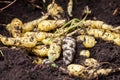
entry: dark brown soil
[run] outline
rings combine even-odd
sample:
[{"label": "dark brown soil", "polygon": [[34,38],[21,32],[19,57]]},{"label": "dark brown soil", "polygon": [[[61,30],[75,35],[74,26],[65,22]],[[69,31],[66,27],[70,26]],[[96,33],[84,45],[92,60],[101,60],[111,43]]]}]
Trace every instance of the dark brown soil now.
[{"label": "dark brown soil", "polygon": [[[4,47],[4,45],[0,43],[0,50],[3,52],[4,56],[0,56],[0,80],[83,80],[77,77],[71,77],[66,74],[62,72],[58,69],[51,66],[45,65],[36,65],[32,64],[32,61],[33,55],[29,55],[27,51],[24,50],[26,49],[17,48],[19,49],[14,48]],[[87,18],[88,19],[94,19],[101,20],[109,24],[116,26],[120,25],[120,0],[74,0],[74,4],[73,17],[80,18],[80,20],[83,16],[83,14],[82,13],[85,7],[85,6],[89,6],[92,12]],[[45,12],[46,11],[46,7],[50,2],[52,0],[50,0],[45,4],[42,3],[42,0],[35,0],[35,4],[39,5],[42,8],[40,9],[36,8],[29,3],[28,1],[33,1],[31,0],[17,0],[14,4],[1,12],[0,13],[0,24],[8,24],[12,19],[16,17],[20,19],[24,22],[30,21],[38,18],[41,16],[41,12],[43,11]],[[107,62],[111,64],[105,64],[104,67],[112,66],[113,67],[120,67],[120,47],[113,44],[109,42],[106,42],[100,39],[96,40],[98,41],[97,45],[93,48],[89,49],[91,51],[92,55],[90,56],[96,59],[100,62]],[[120,80],[120,72],[115,72],[117,73],[113,73],[107,76],[102,76],[95,79],[93,80]],[[74,59],[73,63],[79,63],[79,65],[83,58],[79,57],[79,51],[84,48],[81,44],[81,42],[77,42],[77,48],[76,50],[77,52]],[[56,0],[57,3],[63,7],[66,12],[68,0]],[[0,34],[7,36],[11,36],[10,35],[6,30],[4,26],[0,25]],[[60,58],[56,61],[55,61],[57,65],[65,67],[63,63],[62,58]],[[0,4],[0,8],[4,7],[6,5],[1,3]],[[117,7],[118,9],[115,15],[113,15],[114,11]],[[69,19],[68,16],[63,16]]]}]

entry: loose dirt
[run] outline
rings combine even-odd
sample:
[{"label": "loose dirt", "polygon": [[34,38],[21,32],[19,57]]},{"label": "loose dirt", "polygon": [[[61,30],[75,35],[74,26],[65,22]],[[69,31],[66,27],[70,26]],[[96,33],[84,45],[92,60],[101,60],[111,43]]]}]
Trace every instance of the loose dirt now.
[{"label": "loose dirt", "polygon": [[[0,80],[83,80],[78,77],[70,76],[69,76],[58,69],[51,66],[45,65],[34,65],[32,62],[32,61],[35,56],[28,52],[24,49],[18,48],[17,49],[15,48],[5,47],[1,42],[0,44],[0,50],[2,51],[3,55],[4,56],[0,56]],[[77,18],[82,19],[84,15],[83,16],[83,11],[86,5],[87,6],[88,6],[92,12],[87,18],[88,19],[92,19],[101,20],[108,24],[114,25],[115,26],[119,26],[120,24],[120,0],[74,0],[73,17],[71,18],[65,15],[64,18],[65,16],[68,20],[73,18]],[[45,4],[41,1],[43,0],[35,0],[35,4],[39,5],[41,8],[39,9],[33,6],[26,0],[17,0],[14,4],[9,7],[1,12],[0,13],[0,24],[8,24],[12,19],[16,17],[20,19],[24,22],[27,22],[38,18],[42,15],[41,11],[45,12],[46,11],[46,7],[50,2],[52,0],[50,0]],[[111,64],[107,64],[103,65],[103,67],[107,67],[111,66],[115,68],[118,67],[120,67],[120,47],[115,45],[110,42],[106,42],[100,39],[97,39],[98,42],[97,43],[94,48],[89,49],[92,54],[91,57],[95,58],[96,59],[101,63],[103,62],[107,62]],[[113,73],[107,76],[101,76],[93,80],[120,80],[120,72],[115,72],[117,73]],[[80,63],[84,58],[79,57],[79,51],[85,48],[83,46],[81,43],[82,42],[77,42],[77,46],[76,50],[77,52],[74,59],[73,63],[77,63],[80,64]],[[65,11],[67,10],[67,6],[68,0],[56,0],[57,3],[62,6]],[[6,30],[4,26],[0,25],[0,34],[7,36],[10,36],[9,32]],[[66,67],[63,63],[62,59],[62,55],[55,63],[60,66]],[[4,4],[0,4],[0,8],[4,7],[6,5]],[[115,11],[115,9],[117,9],[116,13],[114,13]]]}]

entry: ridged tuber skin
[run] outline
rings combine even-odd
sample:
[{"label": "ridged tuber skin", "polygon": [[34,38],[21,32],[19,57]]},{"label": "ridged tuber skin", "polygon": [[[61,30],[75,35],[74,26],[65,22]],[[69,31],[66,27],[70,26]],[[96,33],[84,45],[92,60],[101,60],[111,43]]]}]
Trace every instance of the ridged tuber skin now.
[{"label": "ridged tuber skin", "polygon": [[114,40],[114,36],[111,31],[105,31],[103,35],[101,37],[103,40],[110,41]]},{"label": "ridged tuber skin", "polygon": [[83,56],[89,58],[90,56],[90,51],[88,50],[81,50],[80,52],[80,56]]},{"label": "ridged tuber skin", "polygon": [[32,50],[32,52],[36,55],[40,57],[47,57],[48,55],[49,47],[48,47],[45,45],[41,45],[39,46],[35,46]]},{"label": "ridged tuber skin", "polygon": [[99,66],[99,64],[97,60],[93,58],[89,58],[84,61],[84,65],[88,67],[95,67]]},{"label": "ridged tuber skin", "polygon": [[120,71],[120,69],[119,68],[115,69],[109,68],[104,69],[104,68],[97,69],[93,67],[94,68],[87,67],[77,64],[71,64],[67,66],[67,69],[70,76],[72,75],[80,77],[86,80],[87,79],[91,79],[89,80],[96,78],[101,75],[104,76],[106,76],[110,74],[111,73],[115,72]]},{"label": "ridged tuber skin", "polygon": [[22,29],[22,31],[23,33],[33,31],[36,26],[37,28],[38,23],[39,23],[44,20],[48,18],[49,16],[49,14],[47,13],[41,17],[37,19],[23,24]]},{"label": "ridged tuber skin", "polygon": [[32,63],[34,64],[38,64],[38,65],[42,64],[42,63],[44,59],[39,57],[40,58],[35,59]]},{"label": "ridged tuber skin", "polygon": [[1,36],[1,41],[4,45],[11,46],[15,46],[22,47],[31,48],[35,46],[36,46],[37,42],[37,40],[33,37],[20,37],[12,38],[10,37],[8,38],[4,36]]},{"label": "ridged tuber skin", "polygon": [[87,28],[99,29],[112,31],[118,33],[120,33],[120,26],[116,27],[114,27],[111,25],[109,25],[103,22],[104,21],[94,20],[85,20],[84,22],[83,20],[81,24],[85,25],[83,26]]},{"label": "ridged tuber skin", "polygon": [[114,38],[113,42],[117,45],[120,46],[120,34],[113,33],[114,37]]},{"label": "ridged tuber skin", "polygon": [[[106,76],[110,74],[110,73],[119,72],[120,70],[120,68],[112,69],[114,68],[109,68],[105,69],[98,69],[96,72],[95,70],[94,74],[92,69],[91,71],[90,69],[89,74],[93,73],[93,74],[93,77],[91,78],[94,78],[98,77],[100,75]],[[91,77],[91,75],[89,76]]]},{"label": "ridged tuber skin", "polygon": [[51,45],[53,42],[54,41],[50,38],[46,38],[45,40],[44,38],[41,42],[45,45]]},{"label": "ridged tuber skin", "polygon": [[74,58],[75,50],[74,52],[71,50],[65,50],[63,53],[63,57],[64,55],[63,60],[66,65],[70,64],[73,60]]},{"label": "ridged tuber skin", "polygon": [[45,20],[41,21],[38,25],[38,29],[41,31],[49,31],[54,30],[58,27],[60,27],[67,21],[65,20]]},{"label": "ridged tuber skin", "polygon": [[23,34],[23,37],[35,37],[37,41],[41,41],[49,37],[53,36],[53,34],[52,33],[42,32],[27,32]]},{"label": "ridged tuber skin", "polygon": [[76,47],[76,43],[74,42],[76,42],[74,38],[70,37],[66,37],[64,38],[62,43],[65,44],[66,44],[71,47],[74,48]]},{"label": "ridged tuber skin", "polygon": [[50,48],[48,52],[48,59],[52,62],[53,62],[60,57],[61,50],[61,46],[55,43],[54,43],[50,45]]},{"label": "ridged tuber skin", "polygon": [[[61,42],[59,41],[57,40],[59,39],[54,39],[56,40],[53,40],[52,44],[48,45],[43,45],[35,46],[32,50],[32,52],[36,55],[40,57],[48,57],[48,59],[46,59],[42,60],[42,64],[47,64],[53,62],[60,57],[61,49],[61,45],[60,47]],[[38,64],[40,63],[41,65],[41,60],[39,61],[38,59],[38,63],[36,60],[37,65]]]},{"label": "ridged tuber skin", "polygon": [[[96,73],[98,74],[107,75],[113,70],[111,69],[99,69],[99,71],[98,69]],[[97,77],[97,76],[98,75],[94,76]]]},{"label": "ridged tuber skin", "polygon": [[88,28],[86,30],[88,35],[92,35],[97,38],[100,38],[102,35],[103,37],[103,35],[105,31],[106,30],[100,29]]},{"label": "ridged tuber skin", "polygon": [[61,39],[59,38],[55,38],[57,39],[54,39],[52,44],[50,46],[48,53],[48,59],[51,61],[49,62],[53,62],[60,57],[61,51]]},{"label": "ridged tuber skin", "polygon": [[83,73],[86,69],[87,68],[83,66],[78,64],[71,64],[67,66],[67,71],[68,69],[69,73],[74,75],[75,76],[83,77],[84,73]]},{"label": "ridged tuber skin", "polygon": [[106,30],[112,30],[113,28],[113,26],[106,24],[102,21],[96,20],[97,21],[93,20],[87,20],[83,21],[84,26],[91,28],[101,29]]},{"label": "ridged tuber skin", "polygon": [[[87,34],[95,37],[96,38],[100,38],[106,41],[110,41],[115,42],[113,43],[119,46],[120,46],[120,34],[116,32],[108,30],[99,29],[95,29],[89,28],[91,29],[87,29]],[[84,39],[82,38],[81,38],[82,40]],[[79,36],[78,38],[80,38]]]},{"label": "ridged tuber skin", "polygon": [[74,38],[70,37],[65,37],[62,42],[63,56],[63,60],[66,65],[70,64],[73,60],[74,58],[75,52],[76,42]]},{"label": "ridged tuber skin", "polygon": [[41,40],[45,39],[49,37],[52,37],[54,35],[52,33],[40,32],[36,32],[34,36],[36,36],[37,41],[43,41]]},{"label": "ridged tuber skin", "polygon": [[1,35],[0,38],[1,38],[1,42],[5,45],[10,46],[14,46],[23,47],[30,48],[34,47],[37,43],[39,41],[41,41],[45,39],[46,38],[53,36],[53,34],[52,33],[40,32],[27,32],[20,37],[6,37]]},{"label": "ridged tuber skin", "polygon": [[72,13],[73,5],[73,0],[69,0],[67,10],[69,16],[72,17]]},{"label": "ridged tuber skin", "polygon": [[6,26],[6,29],[11,33],[13,37],[21,37],[22,33],[22,28],[23,24],[21,20],[17,18],[14,18],[11,22],[11,23]]},{"label": "ridged tuber skin", "polygon": [[[98,69],[96,72],[95,69],[88,70],[87,73],[88,71],[88,76],[83,77],[86,79],[93,79],[101,75],[104,76],[106,76],[112,72],[112,69],[106,68],[108,69]],[[85,75],[85,74],[84,73],[84,75]]]},{"label": "ridged tuber skin", "polygon": [[59,15],[64,13],[64,12],[63,8],[57,4],[53,1],[52,3],[47,6],[47,11],[50,15],[54,17],[61,18],[61,15]]},{"label": "ridged tuber skin", "polygon": [[83,41],[83,45],[87,48],[91,48],[94,47],[97,42],[93,36],[85,35],[81,35],[77,37],[78,42],[79,40]]}]

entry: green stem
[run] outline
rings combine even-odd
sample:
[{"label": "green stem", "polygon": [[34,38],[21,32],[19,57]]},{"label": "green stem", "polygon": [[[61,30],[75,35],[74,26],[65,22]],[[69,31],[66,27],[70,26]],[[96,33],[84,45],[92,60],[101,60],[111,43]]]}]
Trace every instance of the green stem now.
[{"label": "green stem", "polygon": [[76,21],[81,21],[79,19],[75,18],[71,20],[62,26],[61,28],[63,28],[70,24],[71,22]]},{"label": "green stem", "polygon": [[[71,26],[66,30],[63,32],[68,32],[70,30],[79,26],[81,27],[83,25],[82,22],[85,21],[86,17],[87,19],[88,14],[86,14],[84,18],[81,20],[79,20],[79,22],[72,26]],[[77,20],[76,18],[75,20]]]},{"label": "green stem", "polygon": [[[83,24],[81,23],[86,20],[85,19],[87,18],[88,14],[85,15],[85,17],[82,20],[79,20],[79,19],[75,18],[66,23],[63,27],[60,28],[62,30],[62,32],[58,30],[58,31],[55,32],[54,34],[54,37],[58,37],[68,32],[68,31],[72,29],[78,27],[78,26],[81,27]],[[66,27],[67,25],[72,24],[68,28],[63,28]],[[78,22],[77,21],[78,21]],[[76,22],[77,22],[77,23]]]}]

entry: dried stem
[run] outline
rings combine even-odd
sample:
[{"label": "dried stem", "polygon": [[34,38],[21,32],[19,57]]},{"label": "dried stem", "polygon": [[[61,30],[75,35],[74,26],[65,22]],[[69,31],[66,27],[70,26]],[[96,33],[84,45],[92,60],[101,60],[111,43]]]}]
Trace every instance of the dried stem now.
[{"label": "dried stem", "polygon": [[4,3],[8,4],[12,2],[10,1],[0,1],[0,3]]},{"label": "dried stem", "polygon": [[13,1],[4,7],[0,9],[0,13],[1,12],[10,6],[17,1],[15,0]]}]

